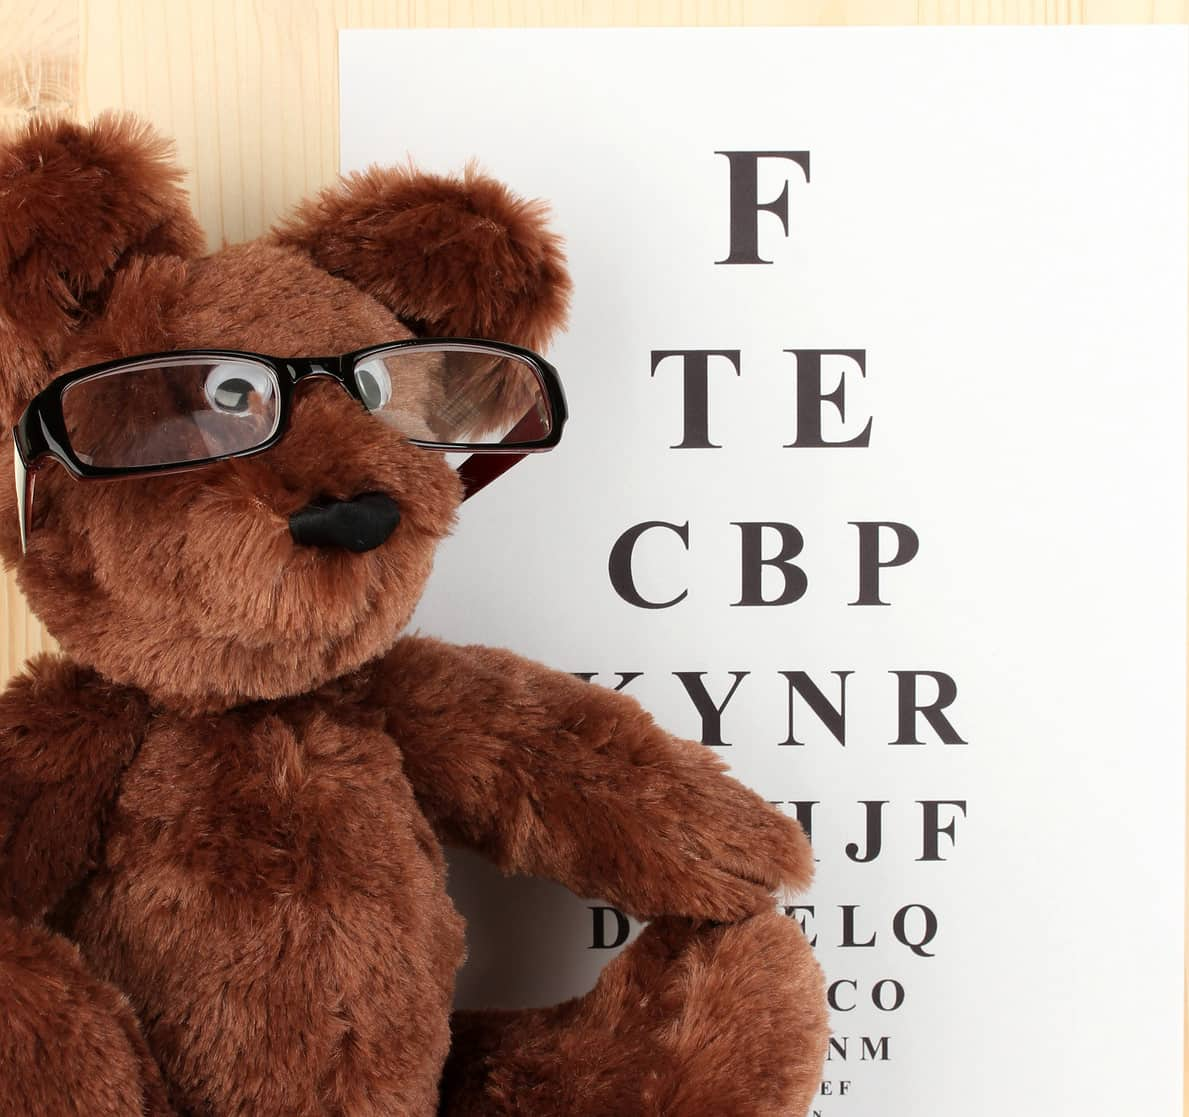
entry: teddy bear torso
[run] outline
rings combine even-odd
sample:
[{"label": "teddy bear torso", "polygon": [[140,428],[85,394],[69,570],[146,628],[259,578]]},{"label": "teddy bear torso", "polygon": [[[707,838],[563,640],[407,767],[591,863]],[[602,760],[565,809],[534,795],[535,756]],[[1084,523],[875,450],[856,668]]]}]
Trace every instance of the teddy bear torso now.
[{"label": "teddy bear torso", "polygon": [[122,781],[97,871],[62,905],[57,921],[97,970],[128,994],[180,1108],[213,1116],[254,1112],[265,1098],[277,1113],[430,1112],[449,1041],[449,1015],[454,976],[464,954],[463,924],[445,892],[444,855],[403,774],[400,748],[380,727],[341,701],[306,698],[195,718],[160,716],[152,724]]}]

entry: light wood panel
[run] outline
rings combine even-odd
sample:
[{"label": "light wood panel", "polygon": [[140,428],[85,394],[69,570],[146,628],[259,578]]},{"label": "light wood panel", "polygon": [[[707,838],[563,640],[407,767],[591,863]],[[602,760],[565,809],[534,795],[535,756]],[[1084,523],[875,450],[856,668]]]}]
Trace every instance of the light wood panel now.
[{"label": "light wood panel", "polygon": [[[73,113],[78,106],[80,65],[79,33],[80,25],[77,3],[70,0],[0,0],[0,129],[16,126],[31,113]],[[0,591],[0,686],[32,652],[52,646],[52,640],[26,607],[11,575],[5,575]],[[11,484],[11,479],[4,477],[0,483]]]},{"label": "light wood panel", "polygon": [[[257,235],[290,205],[334,177],[338,158],[337,31],[342,28],[373,27],[776,25],[1029,24],[1189,22],[1189,0],[655,0],[637,3],[620,0],[0,0],[0,127],[32,113],[65,112],[90,116],[108,107],[136,111],[176,138],[197,214],[212,246]],[[7,577],[0,595],[0,682],[8,678],[31,652],[53,645]]]}]

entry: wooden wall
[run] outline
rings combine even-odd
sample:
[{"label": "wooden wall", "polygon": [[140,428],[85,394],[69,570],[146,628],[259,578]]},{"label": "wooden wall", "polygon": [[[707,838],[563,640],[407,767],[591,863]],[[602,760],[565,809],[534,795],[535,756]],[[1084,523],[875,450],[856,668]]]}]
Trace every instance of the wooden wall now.
[{"label": "wooden wall", "polygon": [[[337,31],[349,27],[1024,24],[1189,22],[1189,0],[651,0],[635,3],[626,0],[0,0],[0,128],[34,113],[70,113],[88,117],[108,107],[138,111],[176,139],[196,210],[211,245],[254,237],[280,212],[336,175],[338,157]],[[30,654],[53,643],[30,614],[10,577],[0,587],[0,682],[8,678]]]}]

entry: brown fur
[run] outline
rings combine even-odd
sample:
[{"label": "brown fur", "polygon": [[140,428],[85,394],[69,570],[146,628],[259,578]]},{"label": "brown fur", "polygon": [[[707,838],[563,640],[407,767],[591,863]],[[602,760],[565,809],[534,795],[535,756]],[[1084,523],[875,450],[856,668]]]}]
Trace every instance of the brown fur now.
[{"label": "brown fur", "polygon": [[544,204],[517,199],[504,185],[469,167],[461,177],[430,175],[410,169],[376,168],[350,176],[303,206],[275,234],[280,243],[298,246],[330,274],[347,278],[423,336],[466,336],[511,340],[531,348],[542,348],[564,320],[571,290],[559,239],[546,228]]},{"label": "brown fur", "polygon": [[[104,483],[75,481],[54,465],[40,471],[29,553],[20,556],[10,485],[0,486],[0,552],[69,657],[41,657],[0,698],[0,1114],[185,1117],[471,1115],[768,1117],[805,1110],[816,1085],[827,1029],[820,975],[798,927],[772,912],[771,889],[808,883],[813,860],[800,828],[732,779],[708,750],[664,733],[634,701],[502,651],[401,636],[462,495],[442,456],[414,447],[332,384],[320,380],[300,393],[290,433],[265,454],[172,476]],[[540,209],[472,171],[458,180],[376,169],[311,202],[275,236],[203,257],[161,141],[128,119],[104,118],[94,126],[36,125],[0,149],[0,335],[16,353],[0,381],[0,421],[12,423],[33,393],[63,370],[117,356],[203,345],[317,356],[429,331],[542,345],[563,316],[569,281]],[[448,1014],[463,930],[445,892],[441,841],[473,846],[509,872],[540,873],[654,922],[582,999],[533,1012]],[[296,545],[286,518],[313,500],[378,491],[395,498],[403,519],[389,541],[363,555]]]},{"label": "brown fur", "polygon": [[[717,920],[742,918],[771,906],[771,891],[779,886],[804,887],[812,874],[812,855],[803,832],[748,789],[724,776],[725,765],[703,746],[671,737],[630,697],[590,685],[503,650],[479,646],[457,647],[424,638],[404,637],[378,666],[371,702],[386,712],[386,727],[404,753],[406,770],[429,821],[451,842],[481,851],[505,871],[555,878],[580,895],[602,897],[641,919],[669,913]],[[463,702],[457,693],[462,678],[467,689]]]},{"label": "brown fur", "polygon": [[822,975],[799,928],[773,911],[734,924],[714,925],[673,917],[658,918],[603,973],[591,993],[553,1008],[515,1012],[469,1012],[455,1014],[455,1047],[443,1073],[442,1117],[515,1117],[530,1113],[564,1114],[568,1117],[604,1117],[609,1114],[648,1117],[725,1117],[736,1114],[781,1117],[802,1113],[818,1087],[828,1031]]},{"label": "brown fur", "polygon": [[157,1067],[126,998],[114,986],[94,977],[78,949],[60,936],[0,914],[0,1108],[5,1117],[100,1115],[107,1117],[171,1117],[172,1111]]},{"label": "brown fur", "polygon": [[39,388],[45,360],[56,363],[64,358],[62,347],[72,327],[104,293],[122,263],[131,257],[189,256],[199,252],[203,239],[180,185],[181,171],[169,161],[170,145],[133,118],[104,115],[86,130],[55,119],[34,121],[22,135],[0,149],[0,348],[4,353],[6,375],[0,382],[0,415],[8,416]]}]

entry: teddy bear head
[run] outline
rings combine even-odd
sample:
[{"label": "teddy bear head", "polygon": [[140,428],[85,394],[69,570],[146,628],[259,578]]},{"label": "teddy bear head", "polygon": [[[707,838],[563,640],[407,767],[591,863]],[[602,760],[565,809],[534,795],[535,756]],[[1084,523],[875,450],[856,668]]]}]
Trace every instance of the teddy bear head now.
[{"label": "teddy bear head", "polygon": [[[206,254],[167,144],[141,122],[107,115],[88,125],[40,121],[0,145],[0,423],[10,430],[37,394],[68,371],[149,354],[198,349],[236,350],[282,357],[327,357],[416,337],[480,337],[540,349],[563,320],[570,287],[558,240],[545,226],[543,205],[520,200],[499,183],[470,170],[458,178],[379,168],[346,179],[305,204],[264,238]],[[16,488],[0,487],[0,557],[13,568],[33,610],[70,656],[174,709],[209,710],[305,692],[376,657],[394,642],[420,598],[438,543],[450,530],[464,491],[446,455],[409,441],[433,439],[413,403],[382,418],[330,377],[306,375],[292,386],[290,422],[268,449],[186,470],[104,479],[76,478],[52,459],[38,469],[27,547],[21,545]],[[102,446],[144,419],[124,394],[128,381],[108,377],[72,400],[74,439]],[[517,395],[493,362],[470,374],[488,377],[484,397],[514,409]],[[213,369],[220,399],[253,390],[252,369]],[[351,545],[334,534],[338,515],[363,519],[365,538]],[[13,473],[13,441],[0,443],[0,473]],[[419,385],[385,384],[389,395],[426,390]]]}]

